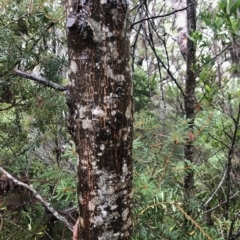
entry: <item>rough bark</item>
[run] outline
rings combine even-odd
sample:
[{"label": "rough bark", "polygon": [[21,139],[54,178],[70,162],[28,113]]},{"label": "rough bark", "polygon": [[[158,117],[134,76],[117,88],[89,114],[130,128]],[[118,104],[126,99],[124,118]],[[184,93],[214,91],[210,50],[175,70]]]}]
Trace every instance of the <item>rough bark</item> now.
[{"label": "rough bark", "polygon": [[[187,42],[187,55],[186,59],[187,65],[186,75],[185,90],[184,102],[185,114],[186,118],[189,120],[189,124],[188,128],[189,138],[188,138],[184,148],[184,158],[192,163],[194,162],[194,134],[193,129],[195,114],[195,110],[196,104],[195,99],[196,77],[194,71],[195,59],[195,55],[196,51],[194,43],[188,37]],[[187,5],[189,6],[187,10],[187,27],[189,35],[196,30],[196,21],[195,4],[196,4],[195,0],[187,0]],[[184,188],[185,192],[186,202],[193,197],[194,183],[194,173],[192,169],[189,169],[186,173],[184,180]],[[188,215],[192,215],[190,208],[186,207],[186,212],[187,210]],[[188,169],[188,166],[185,167]]]},{"label": "rough bark", "polygon": [[131,215],[132,195],[132,126],[133,122],[132,111],[132,85],[131,80],[128,23],[128,3],[124,0],[113,1],[105,0],[98,1],[92,0],[67,0],[66,5],[68,34],[69,74],[69,85],[66,93],[69,110],[69,129],[75,141],[78,159],[78,197],[80,214],[79,221],[79,232],[74,235],[81,239],[102,239],[130,239],[130,231],[132,223]]},{"label": "rough bark", "polygon": [[[186,7],[188,6],[186,0],[171,0],[171,4],[173,9],[176,11],[175,14],[175,24],[174,24],[177,30],[177,42],[179,46],[181,53],[184,59],[185,60],[186,60],[187,54],[187,30],[188,32],[187,23],[187,12]],[[180,11],[178,10],[183,9],[185,10]]]}]

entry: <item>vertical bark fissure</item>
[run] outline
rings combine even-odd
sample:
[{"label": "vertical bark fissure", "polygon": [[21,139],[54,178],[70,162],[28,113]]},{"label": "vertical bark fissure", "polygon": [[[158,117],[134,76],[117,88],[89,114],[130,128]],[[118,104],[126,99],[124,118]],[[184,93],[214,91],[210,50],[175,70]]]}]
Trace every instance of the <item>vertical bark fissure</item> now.
[{"label": "vertical bark fissure", "polygon": [[68,36],[69,72],[69,84],[67,92],[67,101],[69,108],[69,128],[75,142],[78,159],[78,197],[80,214],[79,225],[79,239],[114,239],[130,239],[132,194],[132,125],[133,121],[132,102],[132,85],[131,80],[128,25],[128,5],[125,0],[119,1],[110,1],[106,0],[92,1],[68,0],[66,4]]},{"label": "vertical bark fissure", "polygon": [[[187,42],[187,53],[186,60],[187,68],[186,72],[185,93],[184,99],[185,111],[185,115],[188,120],[188,128],[189,138],[188,138],[184,148],[184,155],[185,159],[192,163],[194,162],[194,135],[193,130],[194,122],[195,98],[195,94],[196,80],[194,71],[195,59],[195,55],[196,51],[194,43],[188,37]],[[193,196],[194,180],[194,171],[190,168],[188,163],[186,163],[186,167],[187,171],[184,180],[185,199],[186,207],[186,211],[188,215],[192,216],[191,208],[187,203],[190,198],[191,200]],[[196,29],[196,27],[195,0],[187,0],[187,6],[189,6],[187,9],[187,27],[189,35],[193,33]]]}]

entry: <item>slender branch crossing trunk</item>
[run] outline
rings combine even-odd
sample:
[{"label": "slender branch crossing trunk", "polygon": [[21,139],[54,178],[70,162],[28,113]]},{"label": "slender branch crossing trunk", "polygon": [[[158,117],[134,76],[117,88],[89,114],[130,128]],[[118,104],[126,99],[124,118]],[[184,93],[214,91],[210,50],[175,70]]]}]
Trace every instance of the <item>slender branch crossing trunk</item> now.
[{"label": "slender branch crossing trunk", "polygon": [[80,214],[78,239],[98,239],[105,240],[130,239],[130,231],[132,223],[131,215],[132,195],[132,127],[133,122],[132,99],[132,85],[131,80],[128,23],[128,3],[124,0],[66,0],[67,24],[68,32],[67,36],[68,42],[69,66],[69,84],[67,92],[67,103],[69,107],[69,129],[75,142],[78,159],[78,197]]}]

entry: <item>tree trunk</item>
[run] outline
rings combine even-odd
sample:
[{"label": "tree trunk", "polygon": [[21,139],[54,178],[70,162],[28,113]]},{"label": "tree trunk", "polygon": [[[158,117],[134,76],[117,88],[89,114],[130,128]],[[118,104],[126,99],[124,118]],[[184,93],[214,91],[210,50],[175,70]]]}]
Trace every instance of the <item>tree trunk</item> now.
[{"label": "tree trunk", "polygon": [[[192,40],[186,37],[192,33],[192,32],[196,31],[196,0],[171,0],[172,8],[177,11],[175,14],[175,24],[178,33],[177,40],[180,50],[186,62],[186,75],[184,95],[184,106],[185,116],[188,121],[188,138],[186,139],[186,143],[184,147],[184,159],[188,160],[190,163],[194,163],[194,132],[193,128],[194,124],[196,102],[195,99],[196,77],[194,72],[195,58],[196,51],[195,46]],[[190,168],[188,163],[186,163],[186,171],[184,179],[185,205],[185,210],[188,215],[192,215],[191,207],[188,206],[189,200],[193,198],[194,182],[194,172]],[[180,11],[179,10],[188,8],[185,10]]]},{"label": "tree trunk", "polygon": [[[177,35],[177,42],[179,46],[181,53],[185,61],[187,57],[187,12],[186,8],[187,4],[186,1],[188,0],[171,0],[171,4],[173,9],[178,12],[175,13],[175,26],[178,34]],[[178,11],[182,9],[186,9],[181,11]]]},{"label": "tree trunk", "polygon": [[131,80],[128,23],[128,3],[124,0],[113,1],[103,0],[99,1],[89,0],[66,0],[66,7],[67,15],[69,67],[69,84],[67,92],[67,103],[69,107],[69,128],[76,145],[78,160],[78,187],[77,191],[80,211],[78,239],[107,239],[111,240],[118,239],[130,239],[130,231],[132,224],[131,214],[132,196],[132,131],[133,127],[132,94],[132,84]]},{"label": "tree trunk", "polygon": [[[195,98],[196,79],[194,71],[195,60],[195,56],[196,50],[193,41],[188,38],[187,41],[187,54],[186,58],[187,66],[186,75],[185,90],[184,99],[185,117],[189,120],[188,124],[188,132],[189,138],[188,138],[184,148],[184,158],[192,163],[194,162],[194,132],[193,128],[194,124],[195,112],[196,103]],[[192,216],[191,205],[189,208],[187,202],[193,198],[194,182],[194,174],[193,170],[189,167],[187,162],[186,164],[186,169],[188,169],[185,176],[184,181],[185,198],[186,205],[185,209],[188,215]],[[195,12],[196,4],[195,0],[187,0],[187,6],[189,6],[187,10],[187,25],[188,33],[190,36],[192,32],[196,31],[196,16]]]}]

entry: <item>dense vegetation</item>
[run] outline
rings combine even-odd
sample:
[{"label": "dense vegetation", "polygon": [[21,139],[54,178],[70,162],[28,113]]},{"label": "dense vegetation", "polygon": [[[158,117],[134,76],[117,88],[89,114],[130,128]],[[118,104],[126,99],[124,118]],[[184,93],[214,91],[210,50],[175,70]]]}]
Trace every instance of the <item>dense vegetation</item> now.
[{"label": "dense vegetation", "polygon": [[[239,145],[240,139],[239,124],[240,126],[239,37],[240,23],[239,19],[240,1],[222,1],[212,3],[198,1],[197,16],[198,14],[197,31],[188,37],[194,42],[197,50],[196,63],[192,68],[197,78],[194,131],[190,133],[188,125],[191,120],[186,118],[183,106],[184,99],[180,90],[184,88],[186,73],[185,63],[175,39],[174,14],[165,17],[151,18],[152,16],[163,15],[172,11],[171,6],[160,1],[144,3],[132,1],[132,25],[131,29],[133,78],[135,107],[135,122],[133,151],[134,157],[134,186],[133,239],[139,240],[156,239],[238,239],[240,235],[239,207],[240,151]],[[0,4],[0,139],[0,165],[21,182],[29,184],[49,203],[73,225],[77,217],[76,180],[76,159],[75,146],[67,130],[67,108],[64,94],[16,75],[13,69],[19,69],[45,78],[62,85],[67,85],[66,69],[67,65],[64,10],[60,1],[2,0]],[[70,239],[72,234],[65,225],[51,214],[32,193],[12,182],[3,173],[0,178],[0,239]],[[183,179],[189,171],[194,172],[194,184],[193,195],[190,199],[186,199]],[[194,141],[194,163],[184,159],[184,148],[189,138]],[[191,216],[185,209],[186,202],[191,208]]]}]

